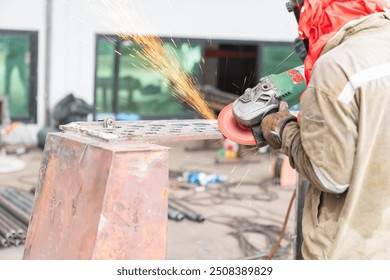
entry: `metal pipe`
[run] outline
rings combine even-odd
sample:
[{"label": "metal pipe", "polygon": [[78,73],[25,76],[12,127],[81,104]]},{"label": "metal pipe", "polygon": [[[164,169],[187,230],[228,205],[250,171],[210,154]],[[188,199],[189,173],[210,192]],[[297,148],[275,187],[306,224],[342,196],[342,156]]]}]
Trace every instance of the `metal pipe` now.
[{"label": "metal pipe", "polygon": [[13,213],[17,218],[25,224],[28,225],[30,219],[30,215],[26,214],[13,204],[8,201],[2,197],[0,195],[0,205],[8,211]]},{"label": "metal pipe", "polygon": [[16,231],[10,226],[2,220],[0,220],[0,227],[2,227],[5,231],[12,232],[13,235],[17,234],[16,233]]},{"label": "metal pipe", "polygon": [[[6,193],[2,192],[0,192],[0,198],[2,198],[7,201],[13,204],[19,208],[24,209],[22,208],[26,208],[26,205],[17,197],[13,194]],[[22,210],[25,211],[26,209]]]},{"label": "metal pipe", "polygon": [[16,192],[11,190],[12,189],[6,189],[1,192],[0,191],[0,195],[1,195],[8,198],[12,199],[19,204],[24,206],[27,208],[31,208],[31,203],[26,200],[22,195]]},{"label": "metal pipe", "polygon": [[12,229],[14,229],[17,234],[19,235],[19,233],[24,233],[26,231],[27,227],[25,227],[25,229],[21,227],[11,219],[5,215],[1,212],[0,213],[0,221],[4,222],[6,224]]},{"label": "metal pipe", "polygon": [[17,238],[20,239],[24,244],[26,237],[26,232],[22,232],[21,234],[21,232],[17,232]]},{"label": "metal pipe", "polygon": [[9,245],[19,246],[19,245],[24,243],[25,239],[26,232],[23,230],[19,228],[12,225],[12,221],[11,221],[2,213],[0,213],[0,232],[1,234],[7,242],[6,244],[2,244],[5,242],[2,242],[0,247],[5,247],[2,245],[11,246]]},{"label": "metal pipe", "polygon": [[7,239],[5,240],[9,240],[13,238],[16,234],[17,233],[13,230],[11,230],[2,223],[2,221],[0,221],[0,234],[4,236]]},{"label": "metal pipe", "polygon": [[31,214],[32,208],[31,210],[31,205],[26,204],[25,202],[21,200],[13,194],[5,193],[0,193],[0,197],[2,197],[8,200],[9,201],[21,210],[27,214]]},{"label": "metal pipe", "polygon": [[27,225],[22,222],[14,216],[9,212],[3,208],[1,206],[0,209],[0,213],[4,215],[5,216],[16,225],[25,231],[27,231]]},{"label": "metal pipe", "polygon": [[31,207],[33,200],[33,196],[32,198],[31,194],[29,198],[24,191],[18,191],[15,189],[8,188],[4,190],[3,193],[11,195],[18,199],[21,203],[22,201],[26,206]]},{"label": "metal pipe", "polygon": [[5,248],[9,247],[9,244],[6,238],[4,238],[0,233],[0,246],[1,248]]},{"label": "metal pipe", "polygon": [[32,205],[34,198],[34,194],[30,192],[25,191],[17,189],[15,189],[16,192],[22,196]]},{"label": "metal pipe", "polygon": [[18,246],[22,244],[21,240],[17,239],[11,239],[13,240],[9,240],[9,243],[15,246]]},{"label": "metal pipe", "polygon": [[181,221],[184,219],[184,214],[180,212],[174,208],[168,205],[168,218],[172,220]]},{"label": "metal pipe", "polygon": [[0,214],[0,222],[4,224],[6,226],[11,229],[15,229],[16,228],[14,224],[11,222],[10,221],[10,220],[1,213]]},{"label": "metal pipe", "polygon": [[184,214],[184,216],[190,220],[198,222],[202,222],[205,220],[203,216],[200,214],[195,212],[191,209],[181,204],[176,201],[169,201],[170,207],[172,207]]}]

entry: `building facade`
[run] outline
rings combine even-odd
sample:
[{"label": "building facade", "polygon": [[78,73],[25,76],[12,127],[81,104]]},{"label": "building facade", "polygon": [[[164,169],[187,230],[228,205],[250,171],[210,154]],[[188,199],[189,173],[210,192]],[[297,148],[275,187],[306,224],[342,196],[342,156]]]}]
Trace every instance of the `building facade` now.
[{"label": "building facade", "polygon": [[172,98],[164,75],[138,65],[139,61],[136,56],[140,46],[123,36],[150,35],[160,37],[166,50],[173,50],[185,72],[195,76],[196,83],[209,84],[225,91],[240,94],[245,88],[253,85],[263,75],[279,71],[281,66],[289,67],[300,62],[295,58],[290,58],[293,51],[292,43],[297,36],[295,17],[285,9],[285,0],[266,1],[262,0],[227,1],[222,0],[59,0],[0,0],[0,95],[8,95],[12,119],[43,127],[50,123],[53,107],[70,92],[95,107],[95,116],[113,113],[117,115],[134,116],[141,118],[179,117],[186,112],[187,108]]}]

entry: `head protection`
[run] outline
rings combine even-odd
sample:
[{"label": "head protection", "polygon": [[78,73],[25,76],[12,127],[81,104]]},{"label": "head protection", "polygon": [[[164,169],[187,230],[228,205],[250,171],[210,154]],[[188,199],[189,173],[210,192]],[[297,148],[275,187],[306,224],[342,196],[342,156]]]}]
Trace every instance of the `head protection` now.
[{"label": "head protection", "polygon": [[[384,0],[308,0],[304,1],[290,0],[299,11],[298,16],[298,31],[299,37],[303,40],[308,40],[308,54],[304,62],[306,81],[309,82],[312,69],[324,46],[346,23],[352,20],[358,19],[367,15],[378,12],[383,12],[383,10],[390,5]],[[297,13],[295,9],[293,13]]]}]

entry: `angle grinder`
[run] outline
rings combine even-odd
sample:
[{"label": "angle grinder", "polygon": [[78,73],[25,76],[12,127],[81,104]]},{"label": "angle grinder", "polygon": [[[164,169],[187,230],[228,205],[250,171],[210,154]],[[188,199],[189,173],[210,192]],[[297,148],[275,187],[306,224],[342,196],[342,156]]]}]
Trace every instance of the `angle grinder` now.
[{"label": "angle grinder", "polygon": [[288,71],[263,77],[255,87],[246,89],[244,93],[232,103],[223,108],[218,116],[218,125],[221,132],[226,138],[240,144],[247,145],[256,145],[260,147],[266,146],[267,144],[263,136],[260,124],[264,117],[279,110],[279,105],[282,100],[288,103],[289,108],[299,103],[301,95],[306,88],[306,82],[304,78],[304,71],[303,66],[299,66]]}]

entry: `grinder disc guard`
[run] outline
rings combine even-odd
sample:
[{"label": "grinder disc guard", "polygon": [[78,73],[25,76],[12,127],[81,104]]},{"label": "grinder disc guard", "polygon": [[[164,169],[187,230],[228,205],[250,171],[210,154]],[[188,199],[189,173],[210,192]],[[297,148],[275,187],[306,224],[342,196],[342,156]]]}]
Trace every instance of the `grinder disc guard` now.
[{"label": "grinder disc guard", "polygon": [[218,125],[221,132],[226,138],[235,142],[239,144],[248,145],[255,145],[257,144],[253,134],[251,128],[240,125],[236,120],[234,116],[232,111],[233,103],[231,103],[223,108],[221,112],[219,113],[218,118]]}]

